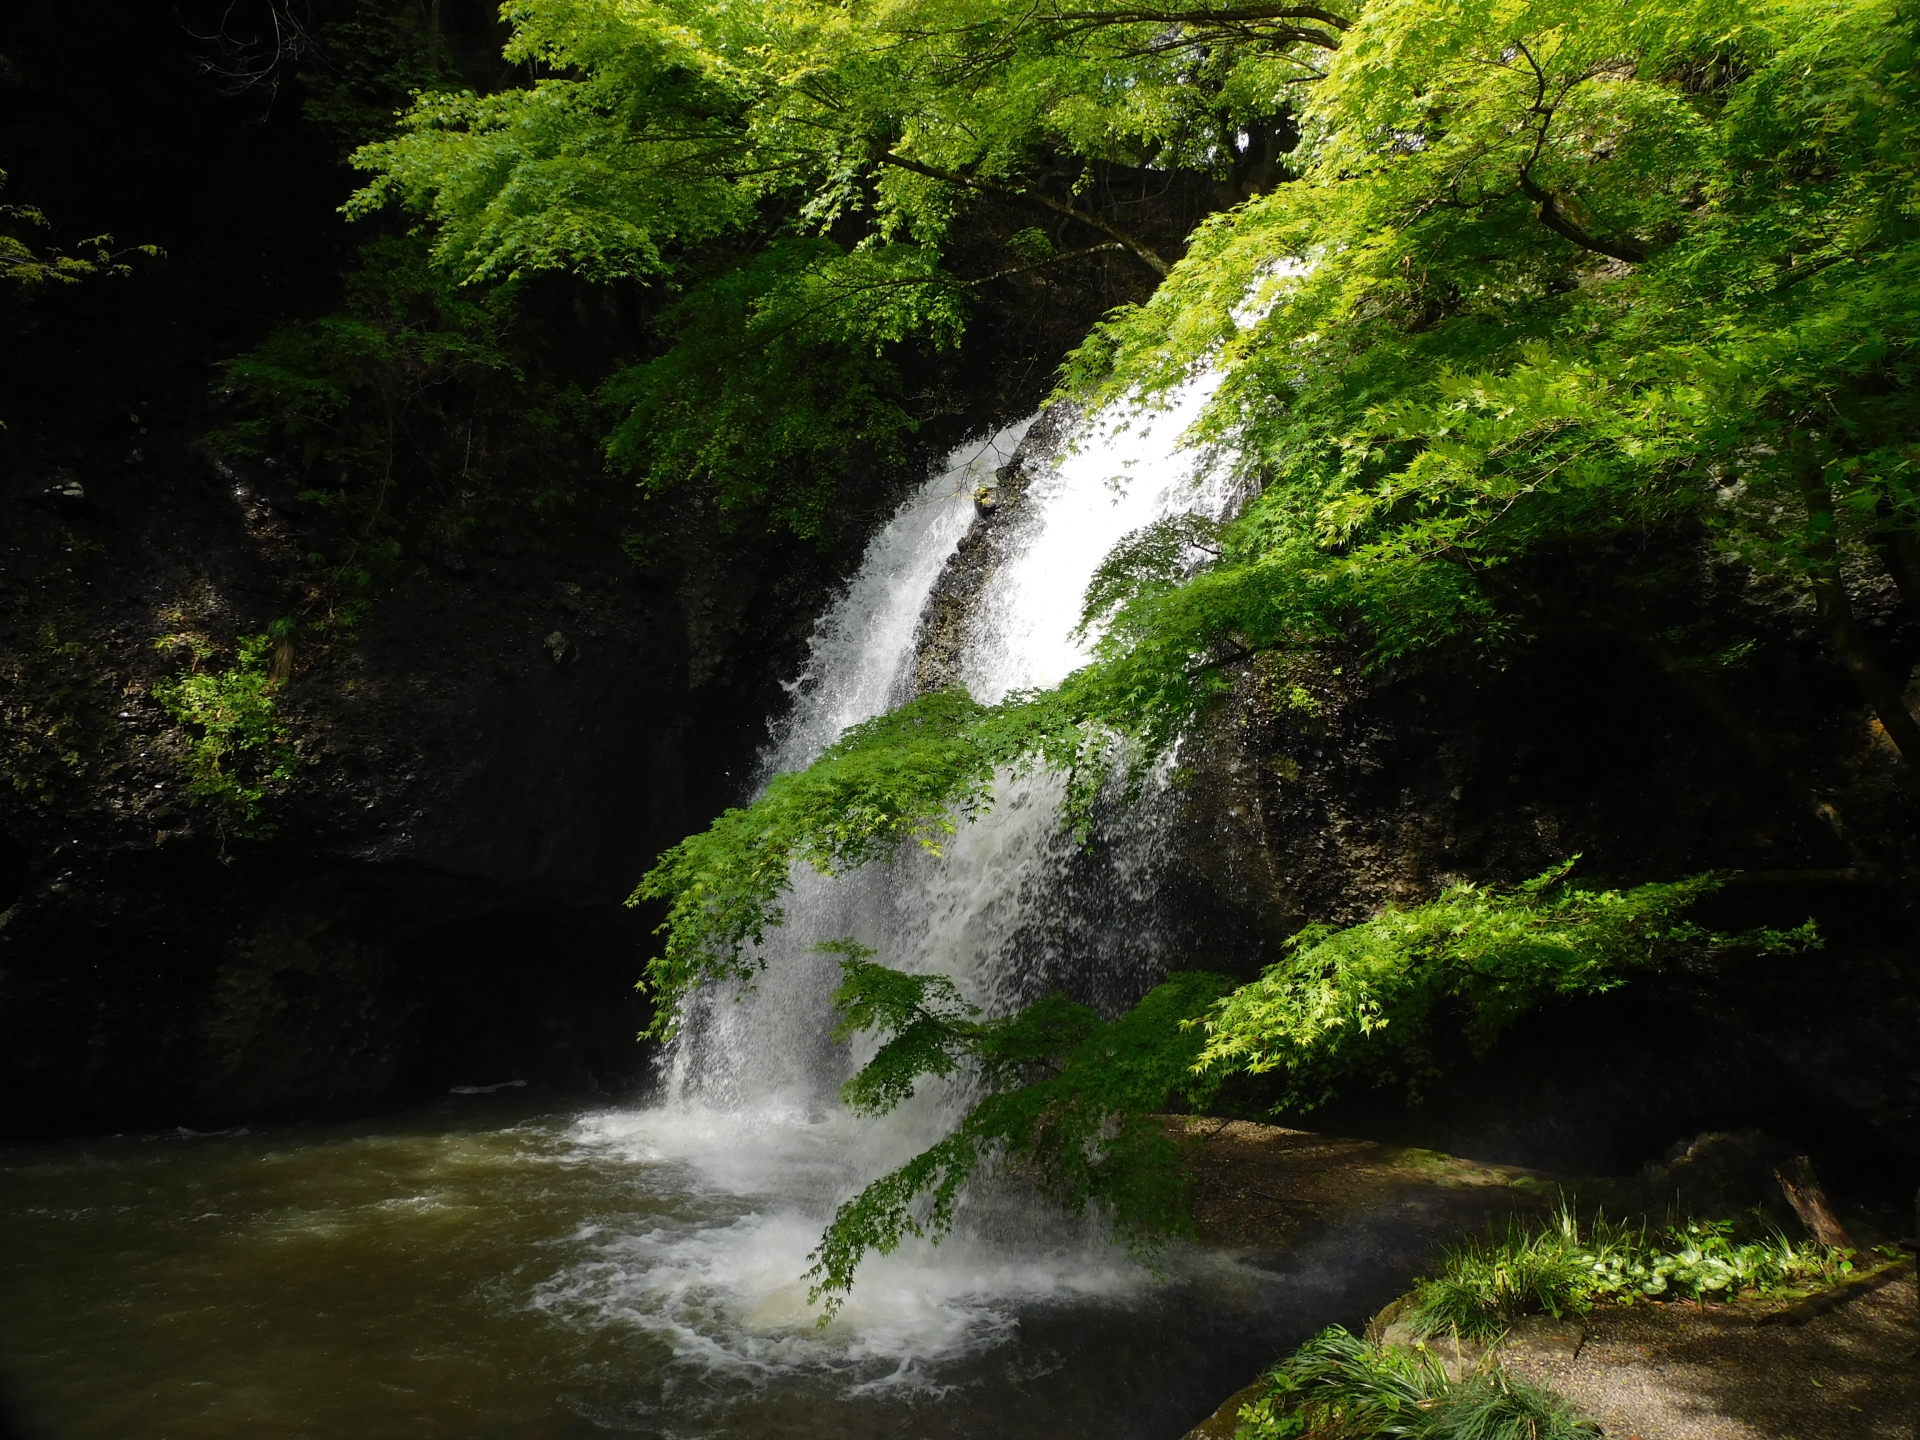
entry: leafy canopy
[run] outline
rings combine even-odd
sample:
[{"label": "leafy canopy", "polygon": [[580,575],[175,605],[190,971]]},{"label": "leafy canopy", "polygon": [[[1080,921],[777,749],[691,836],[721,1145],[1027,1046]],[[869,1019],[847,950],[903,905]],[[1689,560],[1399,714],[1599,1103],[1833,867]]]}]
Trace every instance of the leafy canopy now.
[{"label": "leafy canopy", "polygon": [[[1849,554],[1876,570],[1915,534],[1913,340],[1920,290],[1913,14],[1891,4],[1661,0],[1646,4],[1400,0],[1365,9],[1303,109],[1305,175],[1203,225],[1184,260],[1147,303],[1116,314],[1076,356],[1069,383],[1101,401],[1157,391],[1207,366],[1225,375],[1195,438],[1226,442],[1259,495],[1220,537],[1221,560],[1189,584],[1105,599],[1119,650],[1181,634],[1194,648],[1307,646],[1345,635],[1381,661],[1448,640],[1502,641],[1532,600],[1516,561],[1616,539],[1704,531],[1720,558],[1817,603],[1844,660],[1903,749],[1909,736],[1852,624],[1841,565]],[[1627,605],[1530,618],[1617,626]]]},{"label": "leafy canopy", "polygon": [[[738,6],[703,0],[514,0],[507,57],[533,78],[522,87],[484,94],[442,88],[420,91],[397,136],[362,147],[355,162],[373,175],[349,209],[362,215],[394,203],[429,221],[435,259],[460,282],[498,283],[549,270],[685,293],[656,313],[657,346],[606,391],[628,416],[610,440],[609,455],[653,490],[697,481],[731,514],[763,506],[798,534],[817,533],[838,472],[856,458],[894,454],[927,409],[901,374],[902,359],[959,344],[974,288],[1010,271],[1043,269],[1100,251],[1123,252],[1156,277],[1171,263],[1133,224],[1175,174],[1232,187],[1260,150],[1269,171],[1300,47],[1331,42],[1340,22],[1311,7],[1144,10],[1106,0],[1070,7],[997,0],[773,0]],[[1008,234],[1001,260],[964,277],[948,261],[986,199],[1029,211],[1033,222]]]}]

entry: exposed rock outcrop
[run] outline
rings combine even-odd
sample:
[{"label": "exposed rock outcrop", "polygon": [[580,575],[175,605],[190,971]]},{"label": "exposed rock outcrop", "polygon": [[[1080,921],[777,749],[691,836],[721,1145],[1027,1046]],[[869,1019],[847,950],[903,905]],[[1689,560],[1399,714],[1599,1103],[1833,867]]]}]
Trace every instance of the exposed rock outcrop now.
[{"label": "exposed rock outcrop", "polygon": [[976,517],[935,584],[920,618],[912,692],[918,696],[958,683],[975,607],[991,577],[1019,542],[1018,520],[1024,512],[1023,502],[1036,476],[1049,466],[1081,416],[1073,404],[1058,403],[1045,410],[1024,435],[1008,463],[997,471],[990,498],[976,497]]}]

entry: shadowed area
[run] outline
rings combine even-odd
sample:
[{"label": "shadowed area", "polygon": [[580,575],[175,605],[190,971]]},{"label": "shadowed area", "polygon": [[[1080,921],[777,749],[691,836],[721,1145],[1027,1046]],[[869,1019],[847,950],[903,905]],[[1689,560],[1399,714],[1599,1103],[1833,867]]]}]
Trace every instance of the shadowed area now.
[{"label": "shadowed area", "polygon": [[[1212,1243],[1170,1248],[1157,1276],[1089,1228],[1037,1214],[1012,1195],[987,1194],[942,1247],[913,1242],[863,1271],[841,1320],[819,1330],[800,1275],[826,1216],[815,1188],[837,1142],[832,1121],[761,1137],[770,1163],[750,1172],[736,1135],[643,1111],[556,1112],[525,1090],[501,1090],[369,1125],[135,1137],[0,1151],[0,1221],[11,1239],[0,1275],[2,1382],[26,1407],[32,1434],[55,1440],[211,1440],[274,1433],[378,1437],[799,1436],[1177,1434],[1273,1357],[1333,1319],[1356,1325],[1404,1286],[1438,1238],[1511,1209],[1520,1173],[1238,1122],[1200,1140],[1201,1216]],[[1259,1242],[1232,1217],[1265,1204]]]}]

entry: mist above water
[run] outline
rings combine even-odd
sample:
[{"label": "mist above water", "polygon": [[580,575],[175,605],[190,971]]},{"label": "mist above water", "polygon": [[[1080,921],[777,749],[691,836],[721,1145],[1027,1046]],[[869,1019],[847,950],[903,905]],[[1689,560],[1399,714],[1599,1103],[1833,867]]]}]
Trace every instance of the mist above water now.
[{"label": "mist above water", "polygon": [[[725,1226],[600,1237],[599,1259],[550,1283],[541,1303],[670,1336],[679,1354],[742,1373],[792,1366],[893,1364],[888,1383],[936,1383],[940,1364],[1008,1338],[1022,1306],[1071,1298],[1122,1301],[1156,1282],[1112,1243],[1097,1217],[1070,1220],[1011,1184],[981,1185],[964,1200],[955,1234],[938,1246],[915,1241],[863,1265],[845,1309],[826,1331],[814,1330],[802,1274],[836,1205],[950,1132],[977,1095],[970,1081],[923,1081],[916,1096],[883,1118],[856,1118],[837,1103],[836,1090],[872,1050],[830,1041],[839,960],[816,949],[824,941],[856,939],[897,969],[951,976],[969,1002],[1001,1014],[1058,987],[1111,1013],[1136,998],[1168,968],[1150,926],[1130,922],[1090,959],[1086,945],[1057,933],[1066,870],[1078,857],[1059,820],[1060,782],[1040,776],[1001,780],[993,809],[962,827],[936,857],[908,845],[890,862],[831,879],[797,866],[782,925],[760,946],[758,982],[697,997],[666,1062],[656,1105],[591,1121],[592,1142],[686,1167],[689,1184],[753,1201],[753,1212]],[[1095,419],[1059,457],[1027,457],[1033,477],[1019,508],[1003,519],[1005,554],[976,601],[962,663],[962,683],[982,701],[1057,682],[1091,657],[1078,627],[1084,593],[1096,567],[1125,535],[1169,514],[1223,508],[1220,488],[1201,485],[1179,441],[1211,387],[1194,385],[1163,412]],[[1012,457],[1031,420],[956,451],[872,541],[857,576],[818,624],[792,707],[767,748],[768,773],[803,767],[850,727],[908,699],[922,612],[948,560],[972,522],[971,493]],[[1151,915],[1161,848],[1157,808],[1149,802],[1102,838],[1103,879],[1132,916]]]}]

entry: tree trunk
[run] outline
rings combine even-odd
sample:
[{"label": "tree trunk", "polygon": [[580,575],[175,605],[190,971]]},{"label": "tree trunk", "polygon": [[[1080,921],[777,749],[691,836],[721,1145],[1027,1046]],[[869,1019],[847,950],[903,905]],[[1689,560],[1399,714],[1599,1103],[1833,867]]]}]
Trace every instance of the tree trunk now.
[{"label": "tree trunk", "polygon": [[1834,1213],[1815,1174],[1809,1157],[1797,1156],[1784,1162],[1775,1172],[1775,1176],[1795,1213],[1820,1244],[1837,1249],[1851,1251],[1857,1248]]},{"label": "tree trunk", "polygon": [[1799,481],[1808,516],[1809,541],[1806,554],[1811,566],[1810,589],[1819,615],[1842,664],[1870,704],[1887,735],[1911,771],[1920,764],[1920,725],[1905,705],[1902,689],[1881,665],[1855,615],[1840,572],[1836,525],[1830,491],[1818,463],[1809,456],[1800,468]]}]

